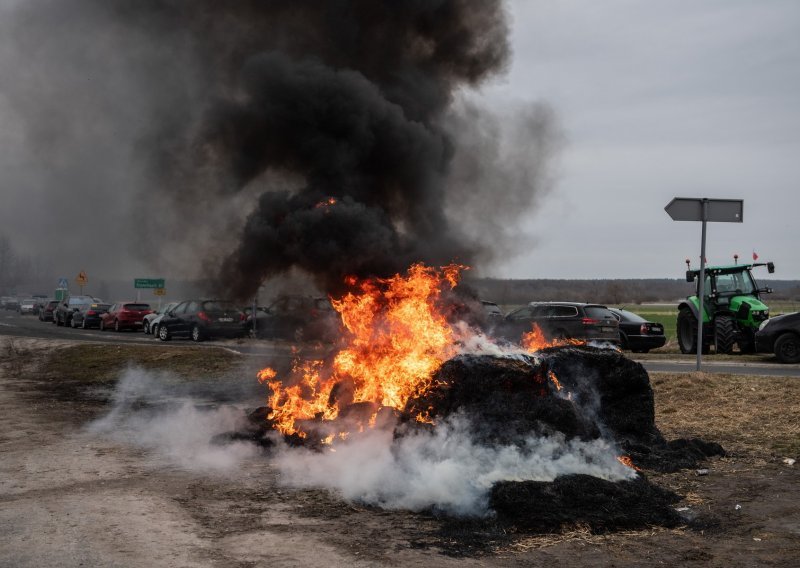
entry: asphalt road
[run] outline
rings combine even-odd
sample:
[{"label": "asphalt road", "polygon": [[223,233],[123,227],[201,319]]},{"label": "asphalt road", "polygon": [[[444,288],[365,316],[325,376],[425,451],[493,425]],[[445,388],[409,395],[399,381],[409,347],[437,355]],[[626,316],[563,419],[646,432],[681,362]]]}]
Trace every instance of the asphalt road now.
[{"label": "asphalt road", "polygon": [[200,347],[220,347],[249,355],[265,355],[274,357],[291,356],[291,345],[281,342],[245,339],[240,341],[234,340],[211,340],[194,343],[189,340],[179,339],[163,342],[150,335],[146,335],[141,331],[101,331],[97,329],[76,329],[56,325],[50,322],[39,321],[38,316],[26,315],[22,316],[14,312],[0,310],[0,336],[11,336],[74,341],[84,341],[117,344],[135,344],[169,346],[181,346],[192,345]]},{"label": "asphalt road", "polygon": [[[40,322],[36,316],[21,316],[15,312],[0,311],[0,336],[5,335],[36,338],[99,342],[117,344],[158,344],[164,346],[193,344],[186,340],[177,340],[162,342],[141,332],[128,331],[122,332],[102,331],[94,329],[86,330],[60,327],[48,322]],[[754,376],[781,376],[800,377],[800,365],[787,365],[763,363],[716,362],[705,360],[702,368],[704,372],[736,374]],[[225,340],[205,341],[193,345],[204,347],[221,347],[248,355],[279,357],[291,357],[291,345],[284,342],[246,339],[242,341]],[[656,372],[691,372],[695,370],[695,361],[671,361],[666,360],[639,360],[646,370]]]},{"label": "asphalt road", "polygon": [[[753,376],[767,376],[800,377],[800,365],[790,365],[763,363],[711,362],[702,361],[701,371],[709,373],[720,373]],[[651,360],[639,360],[648,372],[665,372],[676,373],[693,372],[696,368],[695,361],[687,362],[683,361]]]}]

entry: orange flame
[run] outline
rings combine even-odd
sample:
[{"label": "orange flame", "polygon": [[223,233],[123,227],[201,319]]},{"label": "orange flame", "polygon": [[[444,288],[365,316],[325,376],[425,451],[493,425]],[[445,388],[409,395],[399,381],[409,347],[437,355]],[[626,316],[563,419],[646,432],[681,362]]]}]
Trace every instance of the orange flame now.
[{"label": "orange flame", "polygon": [[336,204],[337,203],[337,199],[333,197],[329,197],[328,199],[320,202],[315,205],[315,209],[316,208],[328,207]]},{"label": "orange flame", "polygon": [[530,352],[539,351],[546,348],[570,345],[585,345],[586,341],[568,338],[555,338],[551,340],[547,339],[539,325],[534,323],[531,331],[523,334],[521,341],[521,346]]},{"label": "orange flame", "polygon": [[549,378],[556,388],[557,391],[561,391],[562,387],[555,374],[551,369],[549,372],[548,370],[548,376]]},{"label": "orange flame", "polygon": [[[434,373],[442,363],[454,355],[457,349],[453,331],[436,305],[443,290],[457,286],[463,266],[449,265],[438,270],[419,264],[412,265],[406,275],[396,275],[392,278],[360,280],[351,276],[345,281],[354,289],[339,299],[331,300],[349,334],[345,344],[336,354],[330,367],[324,369],[322,361],[296,362],[291,375],[293,386],[286,386],[269,367],[259,373],[260,380],[265,380],[273,392],[268,402],[273,411],[269,417],[281,433],[307,436],[300,422],[306,420],[334,420],[339,414],[341,397],[347,397],[346,403],[372,403],[378,407],[403,408],[409,398],[425,391],[429,386]],[[428,416],[419,416],[418,421],[431,421]],[[369,419],[369,426],[374,426],[376,414]]]},{"label": "orange flame", "polygon": [[622,455],[623,456],[617,456],[617,460],[624,465],[637,471],[643,471],[635,465],[630,457]]}]

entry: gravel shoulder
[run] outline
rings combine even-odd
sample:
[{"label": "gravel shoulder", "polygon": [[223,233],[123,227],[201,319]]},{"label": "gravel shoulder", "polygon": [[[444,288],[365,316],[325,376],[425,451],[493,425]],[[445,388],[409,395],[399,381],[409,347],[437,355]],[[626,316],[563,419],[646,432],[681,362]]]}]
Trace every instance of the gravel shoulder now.
[{"label": "gravel shoulder", "polygon": [[782,460],[798,456],[797,414],[800,390],[778,378],[760,379],[757,386],[742,377],[653,374],[658,424],[667,437],[697,436],[723,443],[730,455],[708,462],[709,475],[699,476],[693,471],[649,476],[653,481],[685,496],[680,504],[714,519],[702,529],[656,529],[596,536],[578,525],[552,535],[498,533],[490,523],[459,522],[420,513],[382,510],[345,501],[325,491],[291,489],[283,485],[266,455],[250,453],[229,470],[201,470],[160,453],[86,427],[109,412],[115,387],[128,361],[153,371],[168,370],[176,397],[185,392],[209,407],[248,408],[258,403],[261,393],[252,372],[259,361],[206,349],[165,350],[119,346],[79,347],[62,340],[7,339],[0,344],[0,566],[375,566],[382,565],[485,566],[648,566],[665,563],[693,566],[783,566],[800,564],[800,470]]}]

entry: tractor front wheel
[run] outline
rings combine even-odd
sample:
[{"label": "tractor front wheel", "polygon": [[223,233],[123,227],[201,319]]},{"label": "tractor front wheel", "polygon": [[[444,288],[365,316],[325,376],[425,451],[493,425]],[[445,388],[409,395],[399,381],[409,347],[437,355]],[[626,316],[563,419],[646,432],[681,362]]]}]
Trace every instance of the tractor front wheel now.
[{"label": "tractor front wheel", "polygon": [[717,354],[728,354],[732,353],[735,340],[735,328],[733,316],[726,314],[719,314],[715,319],[714,325],[715,335],[714,341]]},{"label": "tractor front wheel", "polygon": [[678,341],[681,353],[687,354],[692,353],[696,353],[697,347],[697,319],[689,308],[680,308],[677,320],[677,331]]}]

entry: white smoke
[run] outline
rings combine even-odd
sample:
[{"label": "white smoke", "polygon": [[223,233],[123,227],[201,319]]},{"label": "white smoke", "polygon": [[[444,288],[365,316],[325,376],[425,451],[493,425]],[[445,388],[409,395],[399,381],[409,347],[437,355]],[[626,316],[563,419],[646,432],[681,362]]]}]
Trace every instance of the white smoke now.
[{"label": "white smoke", "polygon": [[170,374],[154,373],[131,367],[123,373],[113,394],[113,407],[107,415],[91,423],[88,427],[89,432],[108,436],[115,440],[151,450],[155,456],[186,469],[196,471],[224,471],[233,469],[244,460],[258,454],[258,449],[254,445],[244,442],[237,442],[221,445],[212,443],[214,436],[242,428],[244,415],[241,409],[231,405],[202,407],[197,404],[202,401],[176,397],[174,392],[164,386],[175,380]]},{"label": "white smoke", "polygon": [[431,507],[454,515],[483,516],[489,514],[488,506],[489,492],[493,483],[502,480],[520,481],[524,480],[551,481],[563,474],[586,474],[612,481],[634,478],[636,473],[615,459],[619,453],[605,440],[581,441],[565,440],[563,436],[529,437],[522,445],[486,446],[473,441],[467,419],[457,414],[437,425],[432,432],[419,432],[394,440],[392,430],[374,430],[336,444],[322,452],[285,447],[275,459],[283,483],[294,487],[331,489],[346,499],[391,509],[407,509],[417,511]]}]

